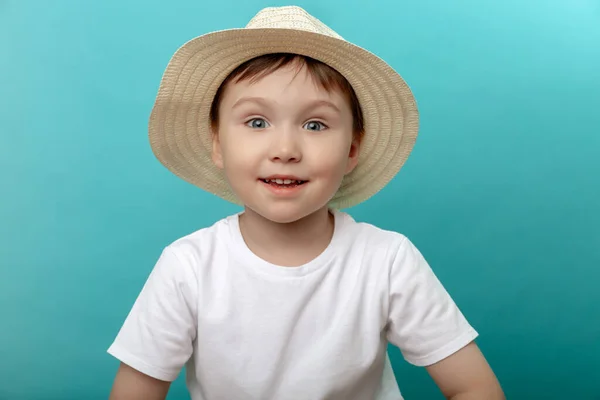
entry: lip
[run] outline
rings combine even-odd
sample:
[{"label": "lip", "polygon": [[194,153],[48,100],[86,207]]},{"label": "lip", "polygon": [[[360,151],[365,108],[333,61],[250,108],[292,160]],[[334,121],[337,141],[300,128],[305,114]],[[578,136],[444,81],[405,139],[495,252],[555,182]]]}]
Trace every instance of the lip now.
[{"label": "lip", "polygon": [[286,179],[291,180],[302,181],[307,182],[308,180],[307,179],[303,179],[293,175],[282,175],[278,174],[276,175],[270,175],[266,177],[260,178],[259,177],[260,180],[279,179],[285,180]]},{"label": "lip", "polygon": [[[303,190],[305,186],[309,183],[308,180],[304,180],[291,175],[272,175],[266,178],[262,178],[258,179],[261,185],[267,189],[270,193],[280,198],[290,198],[295,196]],[[264,179],[286,179],[293,180],[302,181],[305,182],[299,185],[285,187],[279,187],[265,182]]]}]

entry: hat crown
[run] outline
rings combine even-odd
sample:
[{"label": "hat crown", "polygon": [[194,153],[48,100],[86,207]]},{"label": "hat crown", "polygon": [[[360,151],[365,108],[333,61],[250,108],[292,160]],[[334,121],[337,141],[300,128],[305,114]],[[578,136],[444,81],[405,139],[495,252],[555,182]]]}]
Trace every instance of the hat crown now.
[{"label": "hat crown", "polygon": [[188,41],[173,55],[164,73],[150,118],[148,134],[153,152],[164,165],[182,179],[222,198],[240,205],[244,204],[231,187],[223,170],[217,167],[212,160],[213,137],[210,119],[214,97],[229,74],[245,62],[266,54],[281,53],[299,54],[324,63],[339,72],[352,86],[361,105],[365,130],[357,167],[344,177],[339,188],[327,205],[337,209],[351,207],[369,198],[382,189],[397,173],[404,164],[412,149],[418,133],[418,111],[414,96],[400,75],[376,55],[343,39],[329,27],[297,6],[265,8],[256,14],[244,28],[226,29],[208,33]]},{"label": "hat crown", "polygon": [[319,20],[311,15],[299,6],[285,6],[283,7],[272,7],[264,8],[255,15],[245,27],[249,29],[288,29],[299,30],[321,34],[343,40],[341,36],[334,31]]}]

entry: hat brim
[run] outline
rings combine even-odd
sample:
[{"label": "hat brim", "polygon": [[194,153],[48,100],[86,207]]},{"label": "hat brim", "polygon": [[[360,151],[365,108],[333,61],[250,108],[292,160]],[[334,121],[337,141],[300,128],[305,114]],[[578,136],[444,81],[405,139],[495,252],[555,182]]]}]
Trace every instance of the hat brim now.
[{"label": "hat brim", "polygon": [[268,53],[293,53],[311,57],[328,65],[340,72],[354,88],[363,111],[365,132],[356,168],[344,178],[340,187],[330,203],[331,207],[342,209],[361,203],[382,189],[399,171],[411,153],[418,133],[418,110],[413,94],[401,76],[382,60],[368,51],[343,40],[311,32],[279,28],[275,29],[233,29],[210,33],[191,40],[178,49],[170,61],[164,73],[149,121],[149,137],[152,149],[159,161],[175,174],[186,181],[233,203],[242,204],[231,189],[222,171],[212,163],[212,141],[210,127],[210,108],[217,90],[228,74],[245,61]]}]

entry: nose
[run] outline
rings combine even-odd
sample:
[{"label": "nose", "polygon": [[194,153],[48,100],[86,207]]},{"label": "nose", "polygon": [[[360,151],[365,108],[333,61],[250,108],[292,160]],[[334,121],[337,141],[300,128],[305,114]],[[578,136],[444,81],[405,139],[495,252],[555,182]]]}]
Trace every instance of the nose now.
[{"label": "nose", "polygon": [[274,132],[269,158],[270,156],[271,161],[277,162],[290,163],[299,162],[302,157],[301,151],[300,138],[289,129]]}]

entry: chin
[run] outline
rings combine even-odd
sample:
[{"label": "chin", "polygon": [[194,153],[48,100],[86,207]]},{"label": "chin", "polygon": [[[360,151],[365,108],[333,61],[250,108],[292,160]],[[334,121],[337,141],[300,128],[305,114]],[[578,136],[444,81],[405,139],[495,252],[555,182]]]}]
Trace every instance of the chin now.
[{"label": "chin", "polygon": [[267,209],[259,207],[252,208],[253,211],[265,218],[275,223],[284,224],[294,223],[318,211],[323,208],[323,206],[319,207],[299,207],[291,204],[287,206],[273,207]]},{"label": "chin", "polygon": [[300,220],[310,214],[310,212],[302,212],[299,210],[293,211],[295,210],[281,210],[277,211],[273,210],[261,212],[260,213],[263,217],[273,222],[281,224],[288,224],[296,222]]}]

